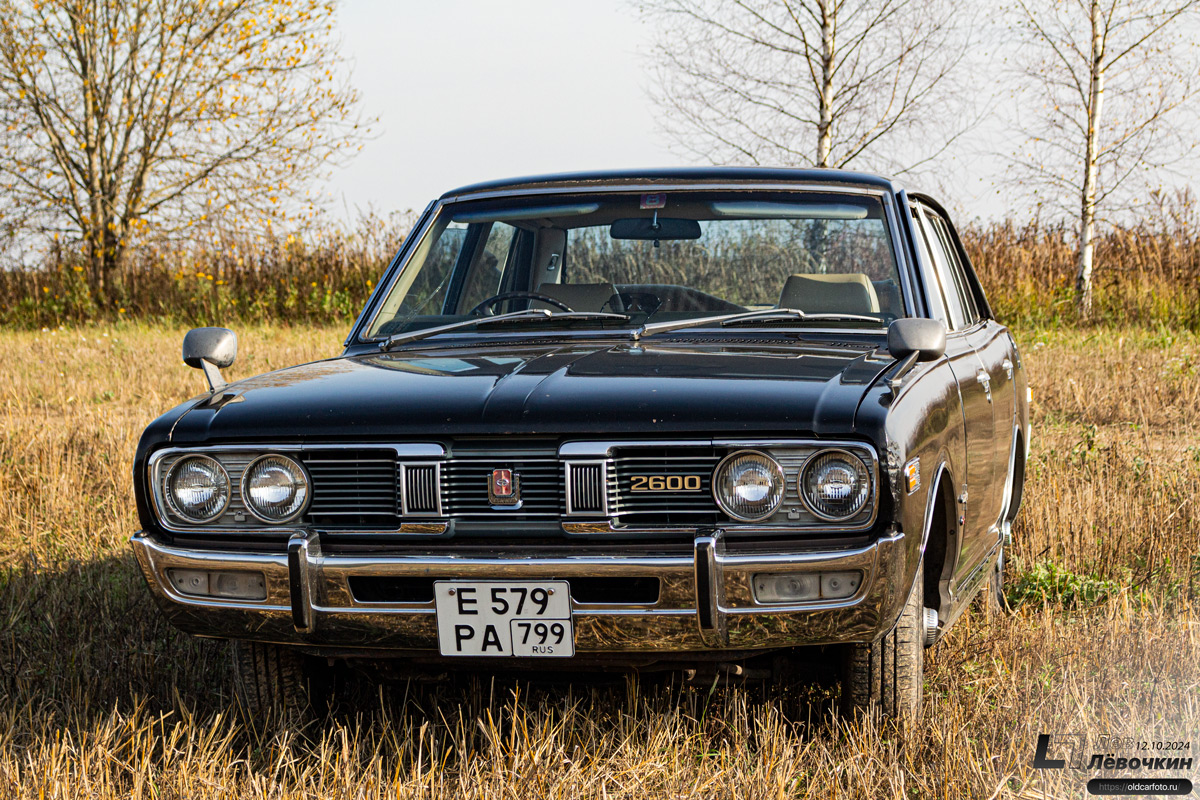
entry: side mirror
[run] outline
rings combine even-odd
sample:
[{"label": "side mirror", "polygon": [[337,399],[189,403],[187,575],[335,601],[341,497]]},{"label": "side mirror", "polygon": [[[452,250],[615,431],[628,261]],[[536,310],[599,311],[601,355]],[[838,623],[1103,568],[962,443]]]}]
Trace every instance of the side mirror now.
[{"label": "side mirror", "polygon": [[237,338],[235,333],[229,329],[217,327],[203,327],[190,330],[184,337],[182,348],[182,355],[184,363],[191,367],[203,370],[211,391],[215,392],[223,388],[226,384],[219,370],[233,364],[237,351]]},{"label": "side mirror", "polygon": [[916,361],[932,361],[944,355],[946,347],[946,332],[943,324],[934,320],[919,318],[902,318],[894,321],[889,325],[887,338],[888,350],[894,358],[901,359],[916,354]]}]

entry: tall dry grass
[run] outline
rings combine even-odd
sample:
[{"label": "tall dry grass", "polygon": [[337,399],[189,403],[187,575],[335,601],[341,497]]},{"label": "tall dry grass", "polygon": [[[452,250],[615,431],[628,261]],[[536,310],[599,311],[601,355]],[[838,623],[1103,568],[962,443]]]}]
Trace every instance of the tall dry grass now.
[{"label": "tall dry grass", "polygon": [[[234,706],[226,646],[175,633],[153,606],[125,542],[137,525],[130,494],[130,462],[138,433],[153,415],[200,390],[201,376],[178,363],[181,329],[124,324],[0,334],[0,627],[0,798],[562,797],[571,798],[716,797],[985,798],[1079,797],[1087,775],[1031,769],[1036,733],[1122,734],[1153,740],[1194,739],[1200,730],[1200,375],[1200,336],[1117,330],[1018,330],[1034,389],[1033,453],[1025,508],[1017,528],[1008,590],[1020,604],[1012,615],[967,616],[927,658],[925,723],[904,733],[831,717],[828,683],[773,696],[759,689],[535,683],[488,677],[387,687],[300,731],[274,720],[243,720]],[[337,352],[343,328],[261,325],[241,328],[241,356],[233,375],[245,375]]]},{"label": "tall dry grass", "polygon": [[[136,249],[104,299],[89,291],[82,266],[65,251],[51,252],[40,269],[0,269],[0,325],[27,328],[132,319],[172,324],[249,324],[286,322],[346,325],[353,319],[396,252],[412,219],[411,214],[386,218],[366,217],[351,230],[315,227],[302,236],[254,238],[221,229],[199,232],[191,242]],[[1141,225],[1112,229],[1097,240],[1096,285],[1093,324],[1163,324],[1200,332],[1200,213],[1185,201],[1173,215],[1164,212]],[[963,228],[963,240],[999,318],[1013,325],[1078,325],[1074,301],[1074,248],[1070,231],[1063,226],[1009,223]],[[705,286],[727,285],[727,298],[759,303],[762,292],[748,291],[739,272],[727,273],[728,258],[713,262],[720,274],[705,274]],[[697,276],[687,270],[709,269],[699,261],[678,266],[681,283]],[[752,267],[759,262],[752,252],[741,258]],[[766,295],[776,297],[774,281]],[[636,275],[636,265],[621,270]]]}]

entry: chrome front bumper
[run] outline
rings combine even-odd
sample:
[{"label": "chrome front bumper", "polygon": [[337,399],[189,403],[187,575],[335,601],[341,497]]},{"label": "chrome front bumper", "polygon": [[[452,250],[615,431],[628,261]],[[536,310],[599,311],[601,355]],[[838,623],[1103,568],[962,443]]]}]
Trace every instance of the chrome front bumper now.
[{"label": "chrome front bumper", "polygon": [[[167,544],[141,531],[130,540],[150,589],[172,623],[186,632],[207,637],[259,640],[370,655],[382,651],[437,651],[437,629],[433,602],[362,602],[353,597],[348,578],[355,576],[460,578],[478,580],[658,576],[661,590],[654,604],[588,604],[572,601],[576,654],[681,652],[726,649],[749,650],[873,640],[893,626],[911,589],[914,542],[898,532],[863,547],[821,550],[736,551],[719,533],[696,537],[691,555],[628,555],[615,544],[610,553],[560,557],[466,557],[447,552],[358,556],[323,554],[316,534],[302,531],[292,536],[286,555],[188,549]],[[845,600],[766,605],[755,602],[751,582],[755,573],[839,571],[861,569],[865,577],[856,595]],[[223,600],[182,594],[166,579],[168,569],[260,570],[266,578],[266,599],[260,602]]]}]

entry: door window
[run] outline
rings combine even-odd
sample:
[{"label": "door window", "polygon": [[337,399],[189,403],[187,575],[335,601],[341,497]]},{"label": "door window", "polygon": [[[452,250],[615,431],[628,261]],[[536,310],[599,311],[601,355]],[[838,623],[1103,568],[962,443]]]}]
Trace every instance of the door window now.
[{"label": "door window", "polygon": [[920,224],[928,248],[932,253],[942,298],[947,310],[948,326],[951,330],[959,330],[975,324],[980,316],[966,280],[961,262],[948,230],[948,223],[940,216],[922,207],[919,214]]}]

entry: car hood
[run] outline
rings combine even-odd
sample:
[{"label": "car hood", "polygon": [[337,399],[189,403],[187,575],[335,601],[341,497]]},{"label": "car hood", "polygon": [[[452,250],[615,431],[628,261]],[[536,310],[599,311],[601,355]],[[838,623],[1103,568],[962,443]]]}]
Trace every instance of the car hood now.
[{"label": "car hood", "polygon": [[557,435],[686,432],[720,435],[753,432],[845,434],[853,431],[855,413],[869,387],[893,361],[880,341],[801,341],[768,338],[641,344],[619,341],[461,346],[450,349],[421,349],[341,357],[280,370],[229,384],[219,398],[202,398],[173,425],[172,442],[259,440],[386,440],[400,437],[516,434]]}]

